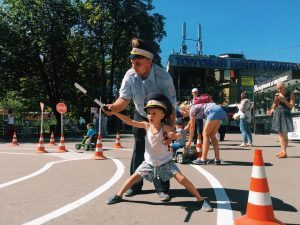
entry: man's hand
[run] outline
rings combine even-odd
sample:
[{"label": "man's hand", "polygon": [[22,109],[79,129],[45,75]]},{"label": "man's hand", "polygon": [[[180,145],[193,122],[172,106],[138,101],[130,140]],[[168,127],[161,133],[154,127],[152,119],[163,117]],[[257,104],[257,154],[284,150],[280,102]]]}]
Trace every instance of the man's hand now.
[{"label": "man's hand", "polygon": [[107,106],[107,108],[111,111],[105,111],[104,109],[104,113],[109,116],[112,116],[115,112],[119,112],[123,110],[127,107],[130,102],[130,100],[122,99],[123,98],[118,98],[114,103],[105,105]]},{"label": "man's hand", "polygon": [[110,111],[103,110],[104,113],[108,116],[112,116],[113,115],[115,110],[113,109],[115,108],[113,104],[106,104],[107,107]]}]

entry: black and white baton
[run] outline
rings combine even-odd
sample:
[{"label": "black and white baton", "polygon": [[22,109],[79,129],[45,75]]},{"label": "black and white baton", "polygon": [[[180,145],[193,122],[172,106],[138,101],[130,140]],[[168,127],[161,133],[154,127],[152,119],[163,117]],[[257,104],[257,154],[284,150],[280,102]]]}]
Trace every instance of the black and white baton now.
[{"label": "black and white baton", "polygon": [[87,90],[77,83],[74,84],[76,88],[80,90],[82,92],[88,97],[100,106],[102,110],[103,109],[105,111],[110,111],[110,109],[98,99],[97,98],[93,98],[89,95],[87,94]]}]

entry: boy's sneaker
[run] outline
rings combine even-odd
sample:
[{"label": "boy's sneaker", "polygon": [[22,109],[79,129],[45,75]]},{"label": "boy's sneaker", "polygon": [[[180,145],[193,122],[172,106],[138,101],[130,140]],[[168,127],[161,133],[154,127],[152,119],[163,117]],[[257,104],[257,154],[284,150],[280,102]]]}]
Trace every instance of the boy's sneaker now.
[{"label": "boy's sneaker", "polygon": [[197,159],[195,160],[193,160],[192,163],[198,165],[206,165],[207,164],[207,160]]},{"label": "boy's sneaker", "polygon": [[167,202],[171,200],[171,199],[170,195],[164,192],[159,192],[158,195],[160,199],[160,201]]},{"label": "boy's sneaker", "polygon": [[202,210],[206,212],[212,212],[213,210],[213,209],[210,205],[206,200],[202,200],[200,203],[202,204],[201,209]]},{"label": "boy's sneaker", "polygon": [[122,201],[122,197],[121,197],[117,195],[114,195],[110,197],[106,200],[107,205],[108,204],[109,205],[118,203]]},{"label": "boy's sneaker", "polygon": [[131,197],[135,195],[139,194],[143,191],[139,190],[132,189],[131,188],[127,190],[124,195],[127,197]]}]

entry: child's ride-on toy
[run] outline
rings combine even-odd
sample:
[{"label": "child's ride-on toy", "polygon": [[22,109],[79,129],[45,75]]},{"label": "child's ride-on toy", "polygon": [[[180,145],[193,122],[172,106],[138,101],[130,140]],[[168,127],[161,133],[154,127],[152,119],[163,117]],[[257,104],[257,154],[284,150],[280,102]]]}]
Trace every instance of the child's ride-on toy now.
[{"label": "child's ride-on toy", "polygon": [[182,147],[184,148],[179,148],[174,154],[174,161],[181,164],[188,163],[191,161],[195,160],[197,157],[197,151],[195,146],[191,146],[190,148]]},{"label": "child's ride-on toy", "polygon": [[89,142],[87,141],[84,143],[76,144],[75,147],[76,150],[80,150],[82,148],[87,151],[92,150],[94,150],[96,146],[97,139],[97,135],[94,135]]}]

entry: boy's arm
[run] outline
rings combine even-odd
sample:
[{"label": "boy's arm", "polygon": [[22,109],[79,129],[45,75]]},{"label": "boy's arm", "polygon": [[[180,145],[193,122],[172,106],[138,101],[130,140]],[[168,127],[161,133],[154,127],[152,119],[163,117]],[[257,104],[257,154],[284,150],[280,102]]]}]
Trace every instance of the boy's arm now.
[{"label": "boy's arm", "polygon": [[173,129],[175,128],[176,116],[175,109],[173,106],[172,111],[172,113],[169,118],[168,117],[165,124],[169,126]]},{"label": "boy's arm", "polygon": [[172,129],[172,126],[167,125],[166,124],[164,128],[166,133],[167,133],[167,137],[173,140],[175,140],[183,138],[183,134],[178,132],[174,131],[174,129]]},{"label": "boy's arm", "polygon": [[183,138],[183,135],[180,133],[173,132],[169,132],[167,136],[169,138],[173,140],[178,140]]},{"label": "boy's arm", "polygon": [[149,123],[145,122],[140,122],[133,120],[130,118],[122,114],[117,112],[113,112],[114,115],[116,116],[125,123],[134,127],[146,129],[145,130],[147,129],[147,124]]}]

